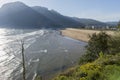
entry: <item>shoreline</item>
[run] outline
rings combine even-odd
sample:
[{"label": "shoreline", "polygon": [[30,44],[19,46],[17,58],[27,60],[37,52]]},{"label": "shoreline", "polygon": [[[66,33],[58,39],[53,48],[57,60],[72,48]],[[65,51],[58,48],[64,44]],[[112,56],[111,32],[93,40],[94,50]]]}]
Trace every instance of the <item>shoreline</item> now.
[{"label": "shoreline", "polygon": [[[93,33],[97,33],[97,34],[101,32],[100,30],[91,30],[81,29],[71,28],[67,28],[64,30],[60,30],[60,32],[62,36],[66,36],[71,38],[77,40],[85,42],[88,42],[90,38],[89,39],[89,35],[92,35]],[[110,35],[114,35],[114,31],[105,31],[106,33]]]},{"label": "shoreline", "polygon": [[84,40],[77,39],[67,36],[66,36],[62,34],[60,35],[63,36],[65,38],[73,40],[78,42],[89,43],[86,41],[82,41]]}]

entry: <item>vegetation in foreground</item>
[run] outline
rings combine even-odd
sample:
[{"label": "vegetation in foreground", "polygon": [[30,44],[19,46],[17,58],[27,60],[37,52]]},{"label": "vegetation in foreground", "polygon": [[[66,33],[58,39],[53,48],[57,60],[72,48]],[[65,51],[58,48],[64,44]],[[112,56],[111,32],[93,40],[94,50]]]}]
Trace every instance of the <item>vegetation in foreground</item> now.
[{"label": "vegetation in foreground", "polygon": [[96,60],[93,62],[89,62],[80,66],[79,66],[72,68],[65,72],[61,74],[57,77],[54,79],[52,80],[120,80],[120,75],[119,77],[120,71],[120,52],[119,54],[113,55],[105,55],[101,56]]},{"label": "vegetation in foreground", "polygon": [[70,69],[67,71],[63,73],[62,73],[52,80],[120,80],[120,75],[119,77],[120,71],[120,42],[119,44],[120,40],[120,36],[118,31],[117,34],[119,35],[111,36],[108,35],[104,32],[100,32],[102,33],[96,34],[96,33],[91,36],[90,37],[90,41],[89,39],[88,46],[85,48],[87,49],[86,54],[85,54],[80,58],[79,65],[75,67]]}]

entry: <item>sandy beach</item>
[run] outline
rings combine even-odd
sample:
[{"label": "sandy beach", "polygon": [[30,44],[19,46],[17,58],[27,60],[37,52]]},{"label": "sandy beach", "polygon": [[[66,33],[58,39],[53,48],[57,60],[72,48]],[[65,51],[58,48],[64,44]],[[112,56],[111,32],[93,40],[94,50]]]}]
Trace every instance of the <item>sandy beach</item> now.
[{"label": "sandy beach", "polygon": [[[61,30],[62,35],[65,36],[71,37],[71,38],[79,40],[86,42],[88,42],[89,38],[89,35],[92,35],[93,33],[97,33],[97,34],[102,31],[98,30],[88,30],[82,29],[68,28],[64,29],[66,30]],[[106,33],[110,35],[114,35],[114,32],[116,31],[105,31]]]}]

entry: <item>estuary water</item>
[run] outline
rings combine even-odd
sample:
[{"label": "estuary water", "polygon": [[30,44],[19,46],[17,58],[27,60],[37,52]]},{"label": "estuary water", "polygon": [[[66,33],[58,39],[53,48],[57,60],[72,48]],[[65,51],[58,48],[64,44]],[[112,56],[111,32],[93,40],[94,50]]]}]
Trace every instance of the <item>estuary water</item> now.
[{"label": "estuary water", "polygon": [[24,43],[25,51],[25,58],[26,72],[26,76],[27,80],[34,80],[34,79],[37,75],[41,75],[44,79],[45,80],[47,80],[52,76],[54,75],[51,75],[62,71],[68,67],[73,65],[77,63],[79,59],[79,58],[85,51],[85,47],[86,43],[81,41],[76,40],[60,35],[60,32],[56,30],[39,29],[35,30],[25,29],[26,30],[18,29],[6,29],[0,28],[0,80],[22,80],[22,68],[21,49],[21,41],[25,42]]}]

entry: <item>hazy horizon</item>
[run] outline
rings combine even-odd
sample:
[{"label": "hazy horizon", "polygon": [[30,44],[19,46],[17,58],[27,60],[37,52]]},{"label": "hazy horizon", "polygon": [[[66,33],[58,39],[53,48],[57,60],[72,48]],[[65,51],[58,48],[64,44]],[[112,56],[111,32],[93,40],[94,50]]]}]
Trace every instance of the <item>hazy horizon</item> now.
[{"label": "hazy horizon", "polygon": [[24,3],[29,6],[40,6],[45,7],[49,9],[53,9],[64,15],[73,17],[86,18],[94,19],[105,22],[110,21],[116,21],[120,20],[120,13],[119,9],[120,5],[119,6],[120,1],[119,0],[113,1],[115,0],[107,0],[103,1],[99,0],[94,0],[90,1],[88,0],[81,0],[77,1],[79,0],[74,1],[72,0],[63,0],[65,1],[61,0],[35,0],[31,1],[27,0],[0,0],[0,7],[5,4],[8,3],[18,1],[20,1]]}]

